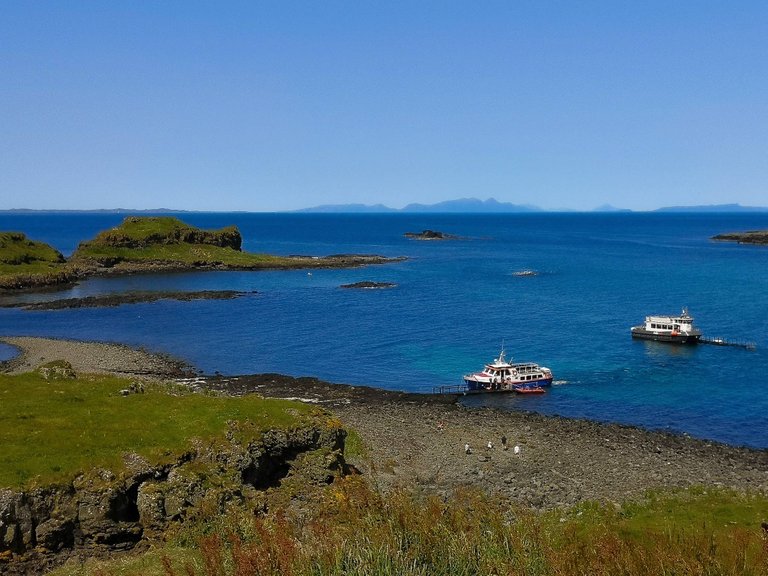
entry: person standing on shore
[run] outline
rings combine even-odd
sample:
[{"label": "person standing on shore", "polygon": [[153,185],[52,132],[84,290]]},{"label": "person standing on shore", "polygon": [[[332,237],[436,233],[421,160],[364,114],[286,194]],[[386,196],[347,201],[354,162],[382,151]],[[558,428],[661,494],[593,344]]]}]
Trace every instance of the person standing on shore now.
[{"label": "person standing on shore", "polygon": [[502,435],[501,440],[502,447],[505,452],[508,448],[507,443],[507,437],[504,435]]}]

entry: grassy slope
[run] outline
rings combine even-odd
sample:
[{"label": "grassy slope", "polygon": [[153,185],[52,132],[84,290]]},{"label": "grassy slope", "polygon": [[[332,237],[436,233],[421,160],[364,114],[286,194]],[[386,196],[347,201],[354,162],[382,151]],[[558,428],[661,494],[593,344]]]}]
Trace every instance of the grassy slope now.
[{"label": "grassy slope", "polygon": [[81,376],[73,380],[45,380],[35,372],[16,376],[0,375],[0,487],[18,488],[67,480],[83,470],[98,466],[118,471],[122,465],[122,453],[135,452],[154,462],[163,461],[187,449],[191,438],[211,438],[225,434],[227,420],[250,421],[259,430],[273,427],[290,428],[312,412],[306,405],[257,397],[229,398],[192,394],[170,395],[161,387],[150,388],[145,394],[120,395],[120,390],[129,387],[130,381],[121,378],[100,376]]},{"label": "grassy slope", "polygon": [[207,245],[185,244],[164,244],[138,248],[130,248],[101,245],[89,246],[78,250],[74,258],[78,260],[91,258],[100,261],[108,259],[114,259],[125,262],[170,262],[188,265],[223,265],[235,267],[252,267],[267,266],[271,264],[278,264],[288,259],[264,254],[256,254],[234,250],[229,248]]},{"label": "grassy slope", "polygon": [[768,551],[760,525],[768,504],[765,496],[746,496],[719,489],[707,492],[692,490],[653,496],[645,501],[620,507],[587,503],[569,510],[558,510],[541,514],[517,509],[474,490],[459,491],[447,500],[439,497],[397,493],[381,498],[359,478],[349,477],[333,485],[312,516],[295,521],[275,510],[265,519],[243,514],[212,518],[202,525],[185,525],[166,542],[151,549],[148,554],[64,568],[55,572],[56,576],[111,574],[156,576],[261,574],[266,575],[434,575],[511,574],[543,576],[581,574],[598,575],[763,575],[768,573]]},{"label": "grassy slope", "polygon": [[43,243],[30,240],[22,233],[12,232],[0,232],[0,275],[31,275],[55,273],[63,269],[65,261],[62,255],[52,247]]},{"label": "grassy slope", "polygon": [[111,231],[102,232],[99,236],[116,232],[129,238],[136,240],[145,240],[157,235],[166,236],[176,231],[186,229],[194,229],[194,227],[187,225],[180,220],[174,217],[126,217],[122,223]]}]

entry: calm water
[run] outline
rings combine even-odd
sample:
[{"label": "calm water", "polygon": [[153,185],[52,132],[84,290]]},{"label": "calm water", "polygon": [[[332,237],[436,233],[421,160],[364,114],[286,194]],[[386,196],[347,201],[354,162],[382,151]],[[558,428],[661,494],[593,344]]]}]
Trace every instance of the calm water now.
[{"label": "calm water", "polygon": [[[372,253],[409,256],[403,263],[350,270],[202,273],[89,280],[70,290],[31,298],[72,297],[140,289],[169,290],[231,289],[258,292],[232,301],[160,302],[99,309],[40,312],[0,309],[0,334],[103,340],[139,345],[186,359],[206,373],[236,374],[266,372],[316,376],[331,381],[413,391],[431,391],[433,386],[461,383],[461,376],[495,357],[502,343],[516,361],[534,361],[552,368],[558,385],[541,397],[492,396],[469,401],[575,417],[632,424],[736,444],[768,448],[768,249],[709,241],[718,232],[768,228],[768,214],[532,214],[510,215],[385,215],[211,214],[180,214],[187,223],[209,228],[235,224],[242,230],[245,250],[285,254]],[[122,215],[0,214],[0,230],[21,230],[70,254],[81,240],[122,221]],[[677,312],[686,305],[706,335],[756,342],[756,351],[711,346],[683,347],[631,340],[628,329],[649,314]],[[421,242],[404,239],[403,233],[430,228],[462,236],[461,241]],[[358,291],[340,289],[338,285],[362,280],[396,282],[396,289]],[[538,276],[517,277],[515,271],[538,270]],[[11,352],[0,346],[0,359]]]}]

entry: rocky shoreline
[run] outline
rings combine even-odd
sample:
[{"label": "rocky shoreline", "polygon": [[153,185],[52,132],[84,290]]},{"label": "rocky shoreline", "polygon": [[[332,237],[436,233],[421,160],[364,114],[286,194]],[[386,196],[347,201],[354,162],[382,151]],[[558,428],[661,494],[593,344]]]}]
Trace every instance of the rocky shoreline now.
[{"label": "rocky shoreline", "polygon": [[[539,415],[530,412],[467,408],[458,403],[456,396],[400,393],[365,387],[333,384],[310,378],[294,378],[271,374],[234,377],[197,378],[196,385],[241,394],[253,391],[265,396],[298,399],[323,405],[361,435],[368,451],[367,456],[348,460],[385,490],[401,486],[447,494],[460,485],[473,485],[501,495],[521,505],[541,509],[572,505],[587,500],[617,502],[640,497],[648,490],[700,486],[713,486],[766,492],[768,488],[768,451],[737,447],[628,426]],[[501,437],[507,437],[507,451],[503,447]],[[469,443],[470,455],[464,452]]]},{"label": "rocky shoreline", "polygon": [[236,299],[247,294],[255,294],[256,292],[244,292],[229,290],[206,290],[193,292],[177,291],[148,291],[119,293],[75,298],[58,299],[35,302],[15,302],[7,304],[0,304],[0,307],[10,307],[36,311],[104,307],[115,307],[127,304],[149,303],[161,300],[191,301],[204,299],[209,300]]},{"label": "rocky shoreline", "polygon": [[723,233],[712,237],[713,240],[724,241],[732,241],[742,244],[747,244],[768,245],[768,230],[757,230],[753,231],[728,233]]},{"label": "rocky shoreline", "polygon": [[[25,351],[22,357],[6,363],[6,370],[26,371],[53,359],[66,359],[76,370],[141,375],[165,379],[172,378],[193,388],[222,390],[234,395],[254,392],[264,396],[294,399],[321,405],[339,417],[345,426],[358,431],[365,446],[365,454],[348,460],[385,491],[400,486],[446,494],[460,485],[472,485],[506,497],[521,505],[542,509],[569,505],[588,500],[615,502],[641,497],[647,490],[701,486],[723,487],[739,490],[768,491],[768,451],[745,448],[628,426],[546,416],[526,412],[462,407],[457,396],[414,394],[329,383],[313,378],[295,378],[274,374],[238,376],[195,376],[192,367],[171,358],[118,345],[33,338],[8,337],[1,340]],[[504,451],[501,438],[506,436],[508,449]],[[471,453],[465,453],[465,444],[469,445]]]}]

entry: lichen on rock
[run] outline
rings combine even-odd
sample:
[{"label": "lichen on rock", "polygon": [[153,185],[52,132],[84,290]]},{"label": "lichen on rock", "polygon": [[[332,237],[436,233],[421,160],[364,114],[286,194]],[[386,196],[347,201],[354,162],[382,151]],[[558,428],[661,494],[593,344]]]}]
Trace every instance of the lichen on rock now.
[{"label": "lichen on rock", "polygon": [[59,380],[70,380],[77,379],[77,375],[71,364],[64,360],[55,360],[39,366],[36,371],[41,377],[48,381]]}]

